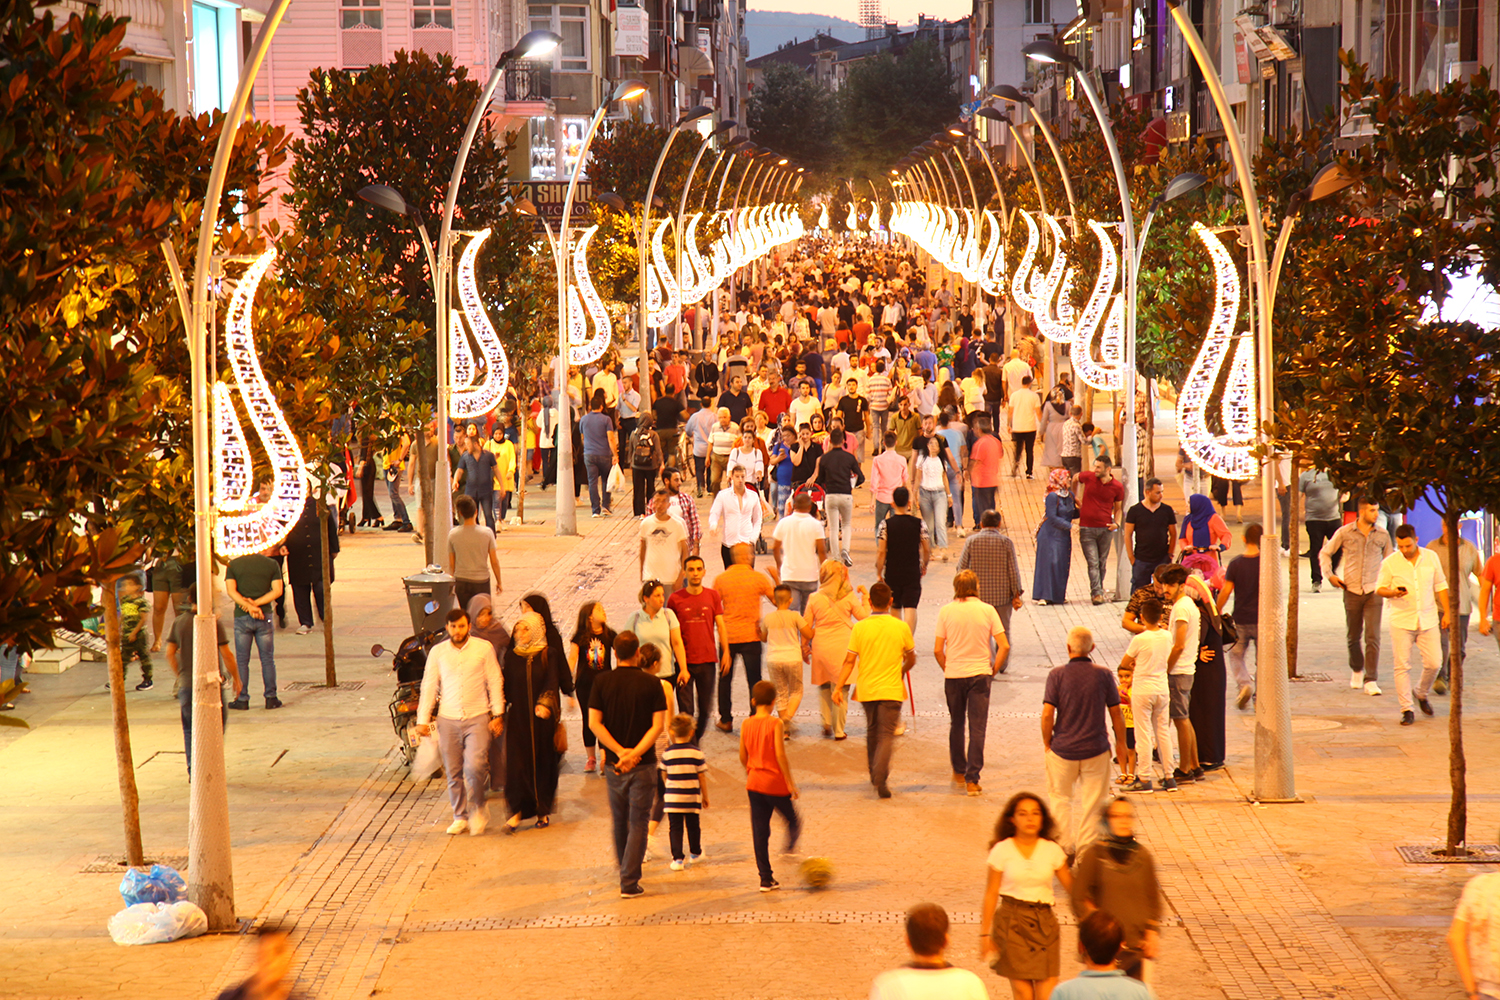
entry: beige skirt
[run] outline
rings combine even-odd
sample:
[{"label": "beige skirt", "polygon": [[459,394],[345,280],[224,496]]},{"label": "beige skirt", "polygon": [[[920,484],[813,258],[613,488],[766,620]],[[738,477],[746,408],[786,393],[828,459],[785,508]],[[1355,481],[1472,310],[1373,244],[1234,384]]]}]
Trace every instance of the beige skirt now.
[{"label": "beige skirt", "polygon": [[1059,927],[1051,906],[1002,896],[993,920],[991,938],[997,949],[997,956],[991,967],[1001,976],[1014,980],[1037,981],[1057,978],[1060,974]]}]

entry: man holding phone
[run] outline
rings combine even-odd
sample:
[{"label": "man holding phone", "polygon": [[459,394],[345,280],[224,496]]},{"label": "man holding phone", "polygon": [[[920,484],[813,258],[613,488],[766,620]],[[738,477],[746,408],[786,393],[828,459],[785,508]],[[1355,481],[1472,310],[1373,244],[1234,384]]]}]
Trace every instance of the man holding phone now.
[{"label": "man holding phone", "polygon": [[1421,653],[1422,672],[1415,694],[1415,703],[1428,717],[1434,714],[1427,695],[1440,666],[1440,646],[1437,628],[1448,628],[1448,586],[1444,571],[1436,554],[1419,546],[1415,529],[1408,523],[1395,529],[1397,551],[1385,558],[1381,565],[1376,594],[1391,602],[1390,629],[1402,726],[1414,724],[1413,693],[1410,681],[1410,656],[1414,644]]}]

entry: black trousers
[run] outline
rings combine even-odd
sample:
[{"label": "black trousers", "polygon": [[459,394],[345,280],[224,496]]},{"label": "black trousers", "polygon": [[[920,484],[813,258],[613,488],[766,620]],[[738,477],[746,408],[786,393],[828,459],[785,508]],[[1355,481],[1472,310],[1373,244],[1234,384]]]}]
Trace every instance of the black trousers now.
[{"label": "black trousers", "polygon": [[699,813],[670,812],[666,814],[669,825],[669,842],[673,860],[680,861],[684,860],[683,839],[684,827],[687,833],[688,849],[695,857],[702,854],[701,838],[701,826]]},{"label": "black trousers", "polygon": [[789,854],[794,850],[801,833],[801,822],[791,796],[778,796],[747,790],[749,801],[754,849],[758,872],[763,885],[774,879],[769,857],[770,824],[773,813],[780,813],[786,823],[788,837],[786,850]]},{"label": "black trousers", "polygon": [[[1311,564],[1311,580],[1316,583],[1322,583],[1322,574],[1320,562],[1320,553],[1325,543],[1342,525],[1342,520],[1307,520],[1305,523],[1309,538],[1309,557]],[[1340,553],[1336,553],[1331,561],[1334,569],[1337,571]]]},{"label": "black trousers", "polygon": [[588,722],[588,706],[591,694],[592,684],[596,676],[604,671],[592,670],[580,663],[575,683],[575,691],[578,702],[583,709],[583,719],[581,728],[583,744],[589,751],[589,756],[594,756],[593,752],[596,745],[596,737]]},{"label": "black trousers", "polygon": [[678,692],[681,713],[696,716],[695,729],[693,739],[694,744],[699,743],[708,726],[715,678],[719,664],[715,661],[688,664],[689,682],[679,687]]},{"label": "black trousers", "polygon": [[747,686],[747,690],[753,690],[754,685],[762,679],[762,644],[758,641],[730,643],[730,670],[719,677],[718,686],[718,702],[720,722],[727,724],[732,724],[732,684],[735,658],[739,658],[743,662]]},{"label": "black trousers", "polygon": [[313,627],[312,605],[315,600],[319,621],[324,617],[324,597],[321,579],[315,583],[296,583],[292,585],[294,608],[300,624],[309,627]]},{"label": "black trousers", "polygon": [[632,468],[632,505],[635,516],[642,517],[646,514],[648,504],[654,495],[657,472],[653,469],[643,470]]},{"label": "black trousers", "polygon": [[1015,474],[1020,475],[1021,457],[1024,448],[1026,462],[1026,476],[1032,476],[1034,467],[1034,446],[1036,435],[1035,431],[1029,432],[1013,432],[1012,436],[1015,450]]}]

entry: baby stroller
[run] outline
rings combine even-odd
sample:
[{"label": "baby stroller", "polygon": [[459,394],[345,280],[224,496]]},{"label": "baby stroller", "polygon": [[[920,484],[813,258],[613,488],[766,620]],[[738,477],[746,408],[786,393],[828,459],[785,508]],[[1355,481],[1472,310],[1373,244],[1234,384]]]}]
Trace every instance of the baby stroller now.
[{"label": "baby stroller", "polygon": [[805,482],[794,489],[788,508],[783,514],[791,514],[796,496],[806,494],[811,498],[813,509],[812,514],[821,521],[826,520],[824,512],[825,490],[815,482]]}]

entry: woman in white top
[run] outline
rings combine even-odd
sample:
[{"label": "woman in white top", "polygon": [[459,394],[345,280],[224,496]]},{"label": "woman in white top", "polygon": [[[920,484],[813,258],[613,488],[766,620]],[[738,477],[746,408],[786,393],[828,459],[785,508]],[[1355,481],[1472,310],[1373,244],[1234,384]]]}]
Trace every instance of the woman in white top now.
[{"label": "woman in white top", "polygon": [[648,580],[643,584],[639,594],[641,608],[633,613],[625,622],[622,629],[634,632],[642,645],[653,644],[661,653],[660,668],[656,675],[668,680],[686,670],[687,663],[678,620],[674,612],[665,607],[666,592],[664,584],[658,580]]},{"label": "woman in white top", "polygon": [[914,454],[915,479],[919,490],[919,510],[930,539],[937,550],[939,561],[947,561],[948,557],[946,550],[948,542],[946,527],[947,513],[952,499],[949,487],[949,469],[947,461],[947,441],[943,436],[936,433],[925,439],[926,448]]},{"label": "woman in white top", "polygon": [[768,458],[765,446],[761,442],[754,425],[748,421],[743,426],[740,438],[730,452],[726,468],[732,470],[738,466],[745,470],[747,486],[760,493]]},{"label": "woman in white top", "polygon": [[981,955],[997,973],[1010,980],[1014,1000],[1048,1000],[1060,974],[1059,928],[1052,909],[1054,876],[1070,892],[1072,881],[1065,853],[1052,839],[1053,821],[1040,796],[1022,791],[1011,798],[1000,815],[988,859],[989,873],[981,908]]}]

